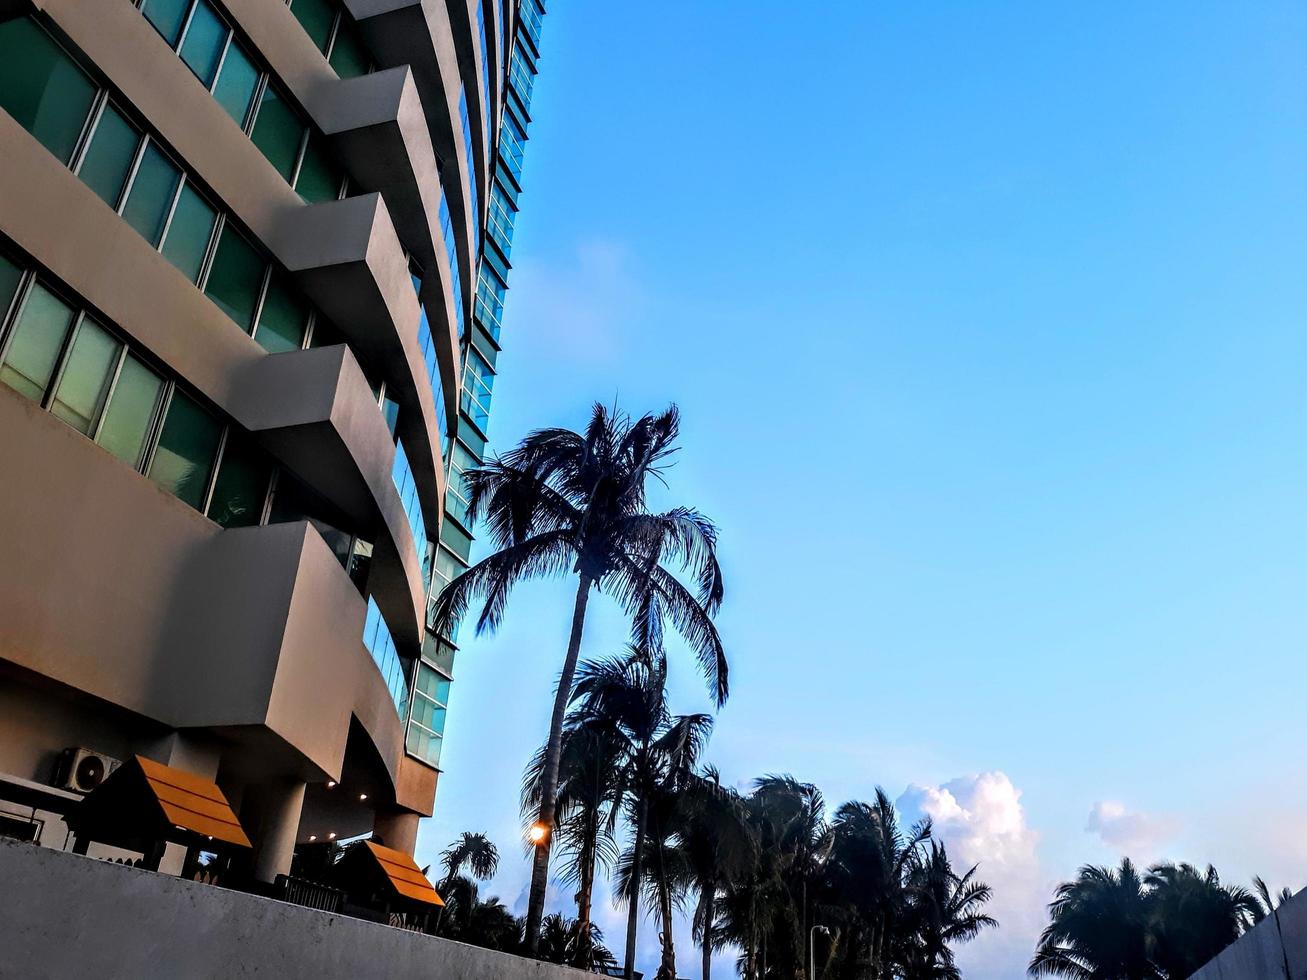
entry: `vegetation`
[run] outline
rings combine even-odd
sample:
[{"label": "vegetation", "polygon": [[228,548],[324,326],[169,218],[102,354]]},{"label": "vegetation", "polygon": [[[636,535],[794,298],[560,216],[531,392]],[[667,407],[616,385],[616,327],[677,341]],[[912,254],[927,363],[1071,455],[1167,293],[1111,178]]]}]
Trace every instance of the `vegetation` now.
[{"label": "vegetation", "polygon": [[1028,972],[1033,976],[1055,976],[1086,980],[1178,980],[1189,976],[1288,898],[1287,888],[1274,897],[1262,879],[1254,879],[1256,892],[1222,883],[1216,870],[1209,865],[1203,872],[1189,864],[1160,863],[1142,874],[1128,858],[1117,868],[1087,866],[1080,869],[1075,880],[1060,885],[1049,908],[1051,920],[1042,935]]},{"label": "vegetation", "polygon": [[[728,666],[722,642],[712,619],[723,599],[723,581],[715,554],[717,534],[714,524],[692,508],[680,507],[658,514],[648,511],[647,491],[650,480],[660,480],[675,450],[680,418],[675,408],[634,420],[596,405],[585,433],[558,428],[534,431],[516,449],[464,474],[471,522],[482,521],[496,550],[452,581],[441,593],[436,603],[435,626],[446,633],[479,598],[482,602],[476,630],[494,629],[501,621],[512,586],[526,578],[574,574],[577,582],[570,638],[556,692],[540,777],[538,824],[546,835],[535,851],[527,920],[529,949],[538,947],[555,821],[564,714],[570,701],[590,594],[597,591],[613,597],[630,617],[632,642],[642,650],[661,652],[665,621],[669,621],[693,650],[719,706],[728,694]],[[693,590],[679,581],[672,569],[686,571],[697,584]]]}]

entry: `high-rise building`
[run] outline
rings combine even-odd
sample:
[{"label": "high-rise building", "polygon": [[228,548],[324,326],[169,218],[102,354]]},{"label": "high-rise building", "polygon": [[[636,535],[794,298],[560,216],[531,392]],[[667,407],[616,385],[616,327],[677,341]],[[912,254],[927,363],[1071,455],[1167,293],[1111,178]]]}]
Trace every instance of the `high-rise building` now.
[{"label": "high-rise building", "polygon": [[[434,593],[468,568],[473,537],[462,473],[480,464],[486,454],[492,396],[498,356],[501,350],[501,327],[508,284],[513,233],[519,204],[525,147],[531,120],[530,109],[540,53],[541,26],[545,13],[544,0],[522,0],[515,18],[499,18],[501,28],[511,20],[511,32],[494,34],[491,62],[507,66],[497,125],[497,149],[489,182],[488,207],[470,329],[461,339],[462,374],[457,419],[449,460],[449,477],[445,513],[433,568]],[[418,671],[414,709],[408,737],[409,751],[438,766],[458,635],[438,636],[430,628]]]},{"label": "high-rise building", "polygon": [[252,841],[252,869],[262,881],[289,871],[296,847],[370,833],[411,854],[420,817],[433,811],[453,649],[427,632],[429,598],[468,549],[457,474],[482,452],[542,6],[528,0],[0,0],[0,526],[9,560],[0,569],[0,832],[68,845],[60,814],[118,763],[139,756],[215,785]]}]

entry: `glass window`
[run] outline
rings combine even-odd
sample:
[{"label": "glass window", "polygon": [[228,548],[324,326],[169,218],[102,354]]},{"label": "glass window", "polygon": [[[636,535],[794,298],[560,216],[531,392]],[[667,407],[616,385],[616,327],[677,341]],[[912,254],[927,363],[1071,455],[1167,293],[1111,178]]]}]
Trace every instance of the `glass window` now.
[{"label": "glass window", "polygon": [[338,200],[342,181],[342,173],[328,154],[321,138],[310,134],[296,182],[295,188],[308,203],[315,203]]},{"label": "glass window", "polygon": [[125,220],[152,245],[158,246],[180,178],[180,170],[151,142],[145,150],[130,188],[122,213]]},{"label": "glass window", "polygon": [[198,280],[217,217],[215,210],[188,183],[182,187],[167,233],[162,252],[174,266],[193,282]]},{"label": "glass window", "polygon": [[308,347],[312,349],[346,344],[345,338],[337,328],[319,314],[314,320],[312,332]]},{"label": "glass window", "polygon": [[348,21],[342,19],[329,60],[331,66],[342,80],[367,74],[371,63],[371,59],[353,27]]},{"label": "glass window", "polygon": [[116,210],[141,138],[140,131],[130,123],[111,105],[106,105],[97,124],[79,169],[79,176],[103,201]]},{"label": "glass window", "polygon": [[174,391],[148,475],[156,484],[197,509],[202,505],[217,452],[221,431],[220,424],[192,399],[179,391]]},{"label": "glass window", "polygon": [[49,35],[29,18],[17,18],[0,23],[0,106],[58,158],[66,163],[71,159],[97,93],[97,87]]},{"label": "glass window", "polygon": [[300,349],[303,345],[310,312],[308,305],[300,299],[297,293],[282,274],[274,272],[271,277],[260,315],[255,338],[270,354]]},{"label": "glass window", "polygon": [[183,41],[180,52],[182,60],[190,67],[207,89],[211,87],[219,65],[229,32],[226,26],[206,0],[198,0]]},{"label": "glass window", "polygon": [[0,254],[0,327],[3,327],[4,320],[17,289],[22,275],[22,269]]},{"label": "glass window", "polygon": [[335,18],[335,10],[330,0],[293,0],[291,7],[292,13],[321,52],[326,52],[330,41],[332,25]]},{"label": "glass window", "polygon": [[244,128],[252,99],[261,74],[243,49],[233,40],[228,47],[213,94],[216,100],[238,125]]},{"label": "glass window", "polygon": [[84,317],[79,325],[68,356],[60,376],[51,408],[54,414],[84,434],[91,433],[103,407],[123,345],[97,324]]},{"label": "glass window", "polygon": [[271,473],[270,465],[262,454],[246,435],[229,430],[207,515],[223,527],[244,527],[258,525],[261,519]]},{"label": "glass window", "polygon": [[175,47],[185,22],[187,11],[190,5],[190,0],[144,0],[142,7],[143,12],[149,21],[171,46]]},{"label": "glass window", "polygon": [[162,378],[129,353],[124,361],[104,416],[97,442],[115,456],[134,468],[139,467],[164,385]]},{"label": "glass window", "polygon": [[266,158],[288,182],[292,179],[305,127],[295,112],[270,83],[265,89],[259,106],[251,138]]},{"label": "glass window", "polygon": [[251,326],[264,275],[265,263],[258,253],[229,224],[224,226],[214,257],[204,291],[227,315],[248,332]]},{"label": "glass window", "polygon": [[74,317],[74,310],[38,283],[33,283],[22,306],[0,365],[0,381],[33,401],[43,402]]}]

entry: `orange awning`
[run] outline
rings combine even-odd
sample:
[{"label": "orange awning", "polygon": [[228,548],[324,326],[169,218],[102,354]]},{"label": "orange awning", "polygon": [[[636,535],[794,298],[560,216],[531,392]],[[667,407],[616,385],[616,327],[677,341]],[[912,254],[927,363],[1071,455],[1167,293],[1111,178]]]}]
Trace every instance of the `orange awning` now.
[{"label": "orange awning", "polygon": [[365,845],[381,867],[394,889],[404,898],[435,906],[444,906],[444,902],[411,857],[399,851],[365,840]]},{"label": "orange awning", "polygon": [[221,790],[212,782],[196,775],[136,755],[135,761],[140,765],[146,780],[169,822],[175,826],[238,846],[250,847],[251,843],[241,827]]}]

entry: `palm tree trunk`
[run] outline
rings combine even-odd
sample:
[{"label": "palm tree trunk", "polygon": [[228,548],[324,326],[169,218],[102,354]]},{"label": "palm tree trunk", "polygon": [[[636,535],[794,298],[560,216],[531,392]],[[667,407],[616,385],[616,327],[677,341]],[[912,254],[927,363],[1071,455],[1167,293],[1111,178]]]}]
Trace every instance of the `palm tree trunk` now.
[{"label": "palm tree trunk", "polygon": [[526,929],[528,950],[531,956],[537,955],[548,877],[549,859],[553,833],[561,751],[562,729],[567,706],[571,699],[573,680],[578,660],[588,599],[593,582],[587,575],[581,573],[576,597],[567,654],[556,692],[547,745],[538,822],[545,830],[545,837],[535,850],[530,890]]},{"label": "palm tree trunk", "polygon": [[641,800],[639,805],[635,831],[635,838],[632,865],[632,893],[629,900],[628,917],[625,951],[624,975],[627,980],[634,980],[636,944],[639,914],[639,900],[642,870],[642,855],[644,843],[647,808],[645,801]]},{"label": "palm tree trunk", "polygon": [[595,857],[593,851],[587,848],[587,854],[582,858],[580,887],[577,894],[578,914],[578,934],[582,952],[585,956],[587,970],[592,964],[591,952],[592,944],[590,939],[591,927],[591,913]]},{"label": "palm tree trunk", "polygon": [[658,977],[662,980],[676,980],[676,975],[671,892],[666,871],[663,845],[660,838],[657,848],[658,862],[658,879],[659,909],[662,926],[661,944],[662,948],[662,958]]},{"label": "palm tree trunk", "polygon": [[712,925],[715,917],[714,905],[715,885],[707,884],[702,889],[698,913],[698,917],[702,924],[703,933],[702,942],[701,980],[710,980],[712,951],[711,938]]}]

